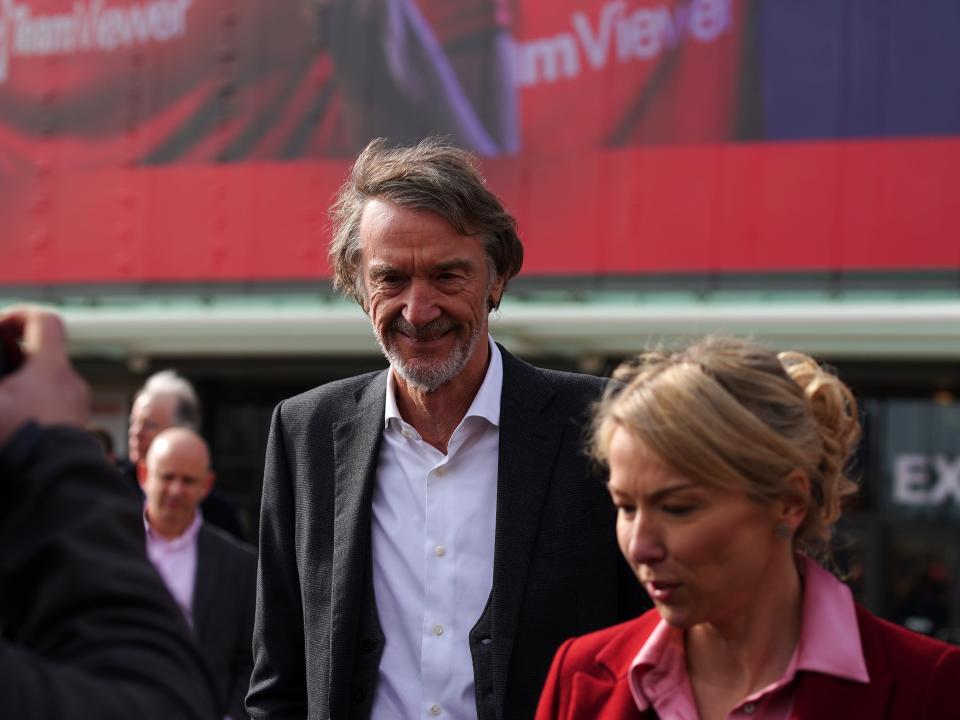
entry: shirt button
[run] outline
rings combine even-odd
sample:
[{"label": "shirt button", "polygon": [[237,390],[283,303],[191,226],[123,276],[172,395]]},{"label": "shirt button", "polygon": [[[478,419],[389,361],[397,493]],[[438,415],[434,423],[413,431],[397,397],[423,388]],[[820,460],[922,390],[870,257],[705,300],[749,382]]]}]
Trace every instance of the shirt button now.
[{"label": "shirt button", "polygon": [[432,716],[439,716],[442,711],[441,707],[437,704],[434,704],[430,707],[429,711]]},{"label": "shirt button", "polygon": [[438,624],[437,624],[432,627],[432,632],[434,635],[438,637],[442,635],[444,631],[442,626]]},{"label": "shirt button", "polygon": [[438,477],[444,477],[447,473],[447,471],[445,467],[442,466],[435,469],[435,475]]},{"label": "shirt button", "polygon": [[441,545],[437,545],[435,549],[435,555],[438,557],[442,557],[445,555],[446,551],[445,547]]},{"label": "shirt button", "polygon": [[750,715],[754,713],[756,706],[753,702],[749,702],[744,705],[742,709],[745,714]]}]

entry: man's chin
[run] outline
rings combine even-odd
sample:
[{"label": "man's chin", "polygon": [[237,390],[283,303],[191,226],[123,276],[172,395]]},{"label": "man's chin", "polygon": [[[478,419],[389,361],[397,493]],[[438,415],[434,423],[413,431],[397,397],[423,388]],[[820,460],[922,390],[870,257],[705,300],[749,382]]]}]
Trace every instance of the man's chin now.
[{"label": "man's chin", "polygon": [[[480,335],[476,334],[466,342],[461,341],[454,344],[452,348],[437,353],[409,354],[405,355],[401,350],[402,345],[392,340],[388,346],[379,335],[378,341],[387,359],[405,382],[427,392],[432,392],[456,378],[468,364],[470,358],[477,348]],[[447,333],[439,337],[445,338]]]},{"label": "man's chin", "polygon": [[408,383],[428,392],[433,392],[452,380],[458,375],[461,368],[450,367],[445,363],[404,360],[393,364],[401,378]]}]

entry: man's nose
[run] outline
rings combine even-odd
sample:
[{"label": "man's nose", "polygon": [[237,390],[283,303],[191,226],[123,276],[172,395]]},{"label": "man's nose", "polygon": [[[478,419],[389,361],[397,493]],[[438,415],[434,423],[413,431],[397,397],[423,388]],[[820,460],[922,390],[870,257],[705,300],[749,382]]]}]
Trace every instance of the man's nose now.
[{"label": "man's nose", "polygon": [[442,313],[437,303],[438,292],[429,281],[415,279],[410,283],[403,311],[403,317],[411,324],[419,328],[438,318]]}]

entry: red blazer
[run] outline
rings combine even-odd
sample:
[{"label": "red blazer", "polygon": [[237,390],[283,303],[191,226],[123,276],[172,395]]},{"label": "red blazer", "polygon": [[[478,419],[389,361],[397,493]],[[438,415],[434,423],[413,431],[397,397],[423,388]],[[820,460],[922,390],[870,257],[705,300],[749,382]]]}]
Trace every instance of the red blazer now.
[{"label": "red blazer", "polygon": [[[816,673],[798,673],[797,693],[790,720],[913,720],[960,720],[960,649],[909,631],[878,618],[857,605],[858,624],[870,683],[863,684]],[[661,619],[654,609],[635,620],[567,641],[558,649],[540,700],[535,720],[606,720],[649,719],[657,717],[652,711],[641,713],[635,704],[627,680],[628,669],[640,648]]]}]

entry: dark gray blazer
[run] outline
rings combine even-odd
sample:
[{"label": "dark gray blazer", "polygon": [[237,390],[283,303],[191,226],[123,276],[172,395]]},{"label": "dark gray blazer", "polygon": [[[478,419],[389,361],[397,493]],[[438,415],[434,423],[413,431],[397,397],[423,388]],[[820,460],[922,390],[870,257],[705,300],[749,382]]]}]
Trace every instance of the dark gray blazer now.
[{"label": "dark gray blazer", "polygon": [[[364,718],[369,717],[384,640],[378,623],[371,577],[370,548],[371,501],[383,428],[386,370],[324,385],[280,404],[274,413],[267,452],[262,504],[254,650],[255,664],[247,705],[252,718]],[[563,640],[638,615],[644,605],[640,588],[621,559],[615,542],[613,506],[583,452],[585,417],[605,384],[599,378],[537,369],[502,350],[504,375],[502,392],[493,589],[484,614],[470,634],[479,718],[531,718],[555,650]]]},{"label": "dark gray blazer", "polygon": [[197,569],[192,606],[194,638],[217,686],[221,703],[221,715],[229,715],[234,720],[247,720],[244,702],[253,665],[251,644],[254,620],[257,558],[253,546],[239,541],[220,529],[204,523],[200,528],[197,540]]}]

